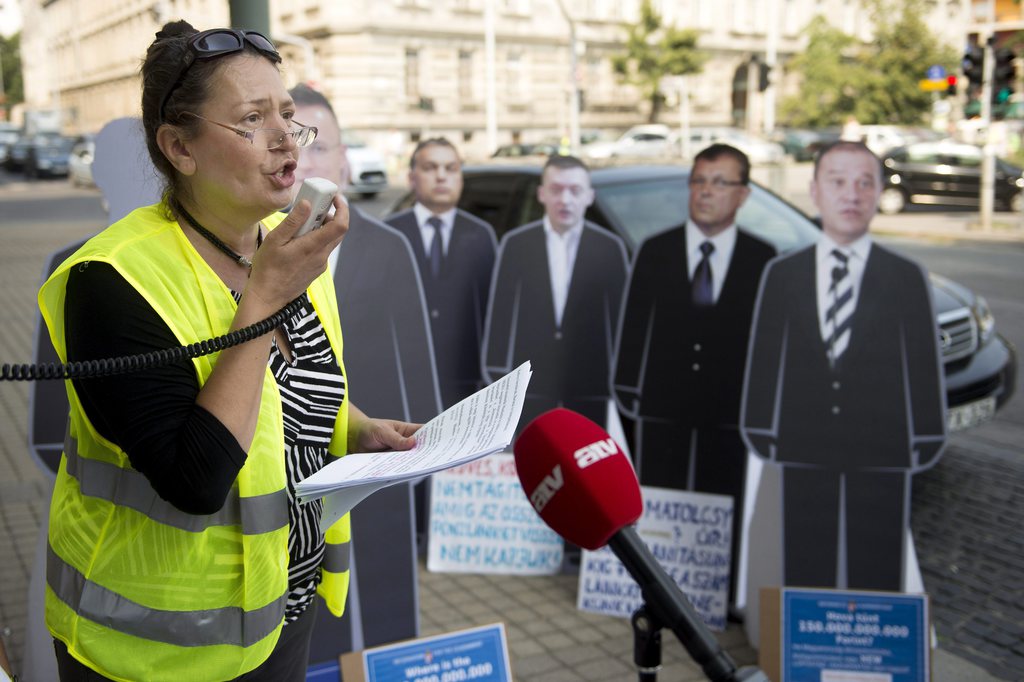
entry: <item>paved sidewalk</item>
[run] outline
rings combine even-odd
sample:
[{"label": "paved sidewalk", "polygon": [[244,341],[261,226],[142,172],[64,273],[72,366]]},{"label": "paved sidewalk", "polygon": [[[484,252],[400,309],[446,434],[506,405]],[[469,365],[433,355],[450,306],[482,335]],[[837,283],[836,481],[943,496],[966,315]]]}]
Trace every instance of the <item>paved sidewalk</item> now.
[{"label": "paved sidewalk", "polygon": [[[429,573],[420,565],[421,630],[424,636],[499,621],[506,623],[514,677],[521,682],[617,682],[637,679],[632,667],[632,635],[628,621],[578,612],[575,607],[576,576],[520,577],[442,574]],[[15,671],[20,671],[24,654],[28,580],[34,556],[41,514],[48,503],[45,480],[29,457],[26,443],[28,385],[0,382],[0,542],[0,628]],[[60,193],[51,185],[38,192],[39,209],[20,216],[10,212],[4,202],[18,195],[17,188],[0,187],[0,286],[5,302],[0,311],[0,362],[29,362],[36,314],[35,293],[45,258],[54,250],[95,231],[99,226],[91,212],[60,223],[33,218],[46,213],[42,203]],[[699,681],[705,678],[670,632],[663,635],[663,667],[659,679],[669,682]],[[979,668],[939,649],[933,655],[934,682],[988,682],[995,679]],[[741,628],[734,625],[718,637],[723,646],[739,665],[756,663],[756,652],[750,647]]]}]

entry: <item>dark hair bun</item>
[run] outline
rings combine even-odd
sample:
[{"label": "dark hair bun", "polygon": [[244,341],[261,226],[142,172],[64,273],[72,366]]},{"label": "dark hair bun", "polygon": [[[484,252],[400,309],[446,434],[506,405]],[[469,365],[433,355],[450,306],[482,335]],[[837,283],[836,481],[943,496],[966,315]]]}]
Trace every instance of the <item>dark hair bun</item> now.
[{"label": "dark hair bun", "polygon": [[184,20],[177,20],[164,25],[160,31],[156,33],[156,39],[161,40],[175,37],[181,35],[191,35],[197,33],[197,30],[188,22]]}]

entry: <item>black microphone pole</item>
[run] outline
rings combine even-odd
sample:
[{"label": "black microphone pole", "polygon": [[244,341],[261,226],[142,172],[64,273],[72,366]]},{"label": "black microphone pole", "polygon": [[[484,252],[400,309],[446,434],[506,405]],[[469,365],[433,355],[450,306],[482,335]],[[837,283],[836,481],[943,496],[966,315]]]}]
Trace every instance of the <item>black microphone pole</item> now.
[{"label": "black microphone pole", "polygon": [[622,563],[641,589],[647,611],[660,626],[670,628],[695,662],[699,664],[711,682],[768,681],[767,676],[759,669],[746,667],[739,671],[734,661],[723,649],[676,584],[648,550],[633,526],[626,526],[616,532],[608,542],[609,547]]}]

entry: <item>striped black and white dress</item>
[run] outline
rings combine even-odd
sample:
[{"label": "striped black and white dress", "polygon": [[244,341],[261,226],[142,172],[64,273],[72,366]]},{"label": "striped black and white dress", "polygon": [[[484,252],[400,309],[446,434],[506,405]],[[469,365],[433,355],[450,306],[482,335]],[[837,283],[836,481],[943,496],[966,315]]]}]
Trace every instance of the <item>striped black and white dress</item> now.
[{"label": "striped black and white dress", "polygon": [[301,309],[283,324],[283,328],[292,352],[292,361],[288,362],[275,344],[272,350],[269,363],[281,393],[289,510],[289,592],[285,617],[285,623],[294,622],[314,600],[320,580],[320,567],[324,552],[324,539],[319,529],[322,507],[321,499],[300,505],[295,498],[295,484],[323,467],[334,428],[336,416],[345,395],[345,380],[322,324],[308,298],[305,294]]}]

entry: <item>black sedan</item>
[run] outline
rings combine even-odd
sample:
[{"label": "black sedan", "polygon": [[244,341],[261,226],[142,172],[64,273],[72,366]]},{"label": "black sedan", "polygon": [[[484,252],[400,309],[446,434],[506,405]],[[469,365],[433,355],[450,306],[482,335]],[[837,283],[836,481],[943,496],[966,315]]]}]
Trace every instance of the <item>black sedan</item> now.
[{"label": "black sedan", "polygon": [[[879,207],[880,211],[887,214],[899,213],[909,204],[920,204],[977,207],[980,202],[982,152],[978,146],[945,140],[916,143],[892,150],[884,157],[885,183]],[[1021,211],[1024,206],[1022,169],[1001,159],[996,159],[994,182],[996,204],[1013,211]]]},{"label": "black sedan", "polygon": [[69,171],[69,159],[75,139],[59,135],[53,134],[51,135],[38,135],[33,140],[24,164],[24,174],[30,178],[60,176],[67,176]]},{"label": "black sedan", "polygon": [[[994,319],[983,298],[950,280],[932,274],[931,279],[937,323],[945,369],[950,430],[960,430],[990,419],[1014,392],[1017,360],[1015,348],[995,331]],[[624,166],[594,169],[591,175],[596,197],[585,218],[618,234],[632,253],[646,237],[685,222],[688,199],[688,168],[667,165],[663,166]],[[536,196],[541,170],[539,166],[490,166],[465,167],[460,207],[493,225],[499,238],[511,228],[542,218],[543,208]],[[752,182],[751,194],[738,215],[738,223],[753,234],[775,245],[781,253],[816,242],[820,231],[813,221],[798,209],[770,191]],[[408,194],[393,209],[397,211],[409,207],[414,199]]]}]

